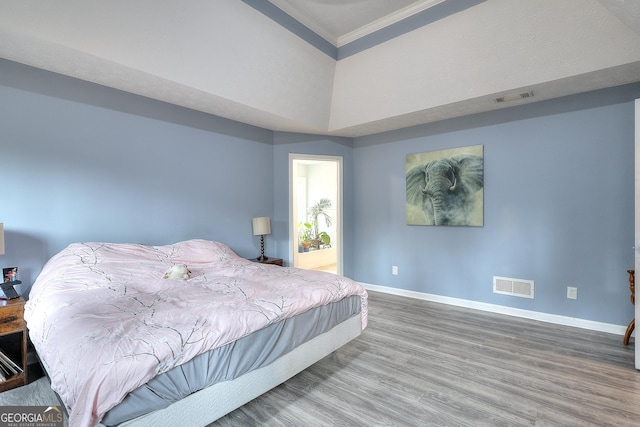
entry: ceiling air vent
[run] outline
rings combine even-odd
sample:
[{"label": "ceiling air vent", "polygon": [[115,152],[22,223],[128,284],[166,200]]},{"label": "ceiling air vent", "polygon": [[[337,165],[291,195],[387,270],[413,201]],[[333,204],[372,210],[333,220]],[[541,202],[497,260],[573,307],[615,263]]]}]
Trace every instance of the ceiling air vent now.
[{"label": "ceiling air vent", "polygon": [[501,97],[495,98],[495,102],[500,103],[505,102],[509,102],[527,98],[531,97],[535,96],[534,95],[533,91],[529,91],[527,92],[517,93],[505,95]]},{"label": "ceiling air vent", "polygon": [[493,276],[493,292],[495,293],[515,296],[529,298],[534,298],[534,282],[535,281]]}]

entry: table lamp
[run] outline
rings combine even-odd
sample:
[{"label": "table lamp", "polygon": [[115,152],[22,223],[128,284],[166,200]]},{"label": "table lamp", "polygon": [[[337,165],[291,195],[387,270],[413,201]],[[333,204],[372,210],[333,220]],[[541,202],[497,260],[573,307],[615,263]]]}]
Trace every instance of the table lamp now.
[{"label": "table lamp", "polygon": [[264,254],[264,235],[271,234],[270,223],[270,217],[257,217],[252,219],[253,235],[260,235],[261,241],[261,250],[260,257],[256,258],[260,261],[263,261],[268,259]]}]

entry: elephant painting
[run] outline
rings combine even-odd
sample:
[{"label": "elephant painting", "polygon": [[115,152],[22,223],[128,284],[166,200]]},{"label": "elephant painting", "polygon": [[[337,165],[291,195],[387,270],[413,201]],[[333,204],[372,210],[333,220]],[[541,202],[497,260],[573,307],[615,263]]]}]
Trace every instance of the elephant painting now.
[{"label": "elephant painting", "polygon": [[[482,201],[484,178],[482,146],[476,146],[480,151],[480,155],[463,153],[440,157],[411,166],[416,160],[407,155],[406,190],[407,212],[407,224],[419,225],[482,226],[483,203]],[[422,211],[424,218],[416,219],[410,216],[410,205],[414,206]]]}]

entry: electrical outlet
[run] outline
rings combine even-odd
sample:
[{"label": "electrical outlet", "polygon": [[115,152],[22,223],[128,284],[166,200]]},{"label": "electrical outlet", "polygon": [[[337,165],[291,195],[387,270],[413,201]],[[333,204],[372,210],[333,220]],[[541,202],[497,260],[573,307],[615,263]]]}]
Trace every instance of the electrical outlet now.
[{"label": "electrical outlet", "polygon": [[577,287],[567,287],[567,298],[570,299],[577,299],[577,291],[578,293]]},{"label": "electrical outlet", "polygon": [[396,266],[392,266],[392,275],[398,275],[398,267]]}]

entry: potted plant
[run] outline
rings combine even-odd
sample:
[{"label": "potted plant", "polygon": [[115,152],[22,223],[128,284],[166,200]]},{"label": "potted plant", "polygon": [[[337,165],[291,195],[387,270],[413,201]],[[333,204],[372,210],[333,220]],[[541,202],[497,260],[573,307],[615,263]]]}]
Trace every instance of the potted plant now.
[{"label": "potted plant", "polygon": [[320,248],[320,244],[328,245],[330,241],[330,236],[325,232],[319,232],[319,217],[323,216],[327,227],[332,226],[332,219],[326,211],[332,206],[331,200],[327,198],[321,198],[318,203],[317,203],[308,209],[308,214],[310,218],[313,229],[312,239],[314,247]]},{"label": "potted plant", "polygon": [[298,240],[299,244],[302,246],[304,252],[308,252],[311,245],[312,235],[312,225],[308,222],[303,223],[299,223]]},{"label": "potted plant", "polygon": [[318,236],[319,240],[323,246],[324,248],[330,247],[330,243],[331,239],[329,234],[327,232],[323,231],[318,234]]}]

